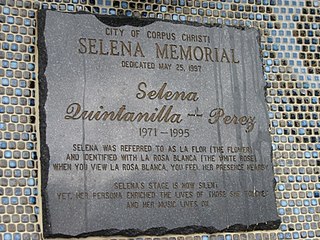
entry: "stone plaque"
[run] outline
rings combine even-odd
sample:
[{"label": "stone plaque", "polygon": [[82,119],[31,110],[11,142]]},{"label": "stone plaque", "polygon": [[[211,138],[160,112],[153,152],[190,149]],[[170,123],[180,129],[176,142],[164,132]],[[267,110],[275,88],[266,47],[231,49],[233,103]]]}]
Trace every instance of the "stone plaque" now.
[{"label": "stone plaque", "polygon": [[275,199],[271,141],[267,108],[265,101],[264,81],[259,48],[259,34],[257,30],[220,26],[208,27],[157,21],[104,17],[86,14],[70,14],[47,11],[39,13],[38,42],[39,49],[40,113],[43,213],[46,236],[126,235],[206,232],[211,233],[221,231],[242,231],[277,228],[279,223]]}]

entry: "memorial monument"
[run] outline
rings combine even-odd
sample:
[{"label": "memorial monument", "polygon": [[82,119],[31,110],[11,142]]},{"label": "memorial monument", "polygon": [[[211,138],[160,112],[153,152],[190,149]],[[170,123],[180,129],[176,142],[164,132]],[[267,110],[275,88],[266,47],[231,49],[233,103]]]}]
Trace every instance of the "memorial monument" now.
[{"label": "memorial monument", "polygon": [[48,11],[39,11],[38,22],[39,68],[42,181],[45,236],[125,235],[130,236],[150,234],[185,233],[277,229],[279,225],[275,200],[271,142],[260,51],[260,36],[257,30],[248,28],[238,29],[233,27],[178,24],[171,22],[108,17],[85,14],[71,14]]}]

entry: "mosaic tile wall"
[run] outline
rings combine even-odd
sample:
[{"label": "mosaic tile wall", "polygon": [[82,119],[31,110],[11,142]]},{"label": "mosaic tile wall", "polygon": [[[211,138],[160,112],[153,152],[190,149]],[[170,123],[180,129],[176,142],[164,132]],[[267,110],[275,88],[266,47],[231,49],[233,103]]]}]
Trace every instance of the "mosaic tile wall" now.
[{"label": "mosaic tile wall", "polygon": [[260,29],[262,36],[262,51],[269,108],[270,128],[273,141],[275,174],[277,185],[276,193],[278,213],[282,220],[279,230],[273,231],[242,233],[229,233],[209,235],[201,234],[190,236],[170,236],[162,239],[214,240],[275,239],[320,239],[320,157],[320,138],[319,134],[320,116],[320,0],[213,0],[209,1],[187,0],[120,0],[0,0],[0,175],[0,240],[42,239],[40,181],[37,126],[38,120],[35,116],[37,105],[36,98],[38,94],[36,69],[36,19],[37,9],[51,9],[59,11],[85,11],[103,14],[165,19],[184,22],[198,22],[206,24],[220,24],[253,27]]}]

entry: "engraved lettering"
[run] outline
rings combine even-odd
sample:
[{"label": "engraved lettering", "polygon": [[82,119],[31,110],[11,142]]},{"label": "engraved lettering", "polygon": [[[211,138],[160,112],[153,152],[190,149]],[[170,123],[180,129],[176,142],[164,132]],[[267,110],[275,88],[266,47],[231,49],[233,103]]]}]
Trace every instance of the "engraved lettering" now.
[{"label": "engraved lettering", "polygon": [[143,90],[147,88],[147,84],[145,82],[141,82],[138,84],[138,88],[139,92],[135,96],[139,99],[149,98],[151,100],[159,99],[160,100],[164,99],[165,100],[178,100],[185,101],[183,100],[192,101],[197,101],[199,98],[197,92],[187,92],[183,91],[181,92],[177,91],[175,92],[169,91],[171,90],[166,91],[167,83],[164,83],[158,91],[154,90],[152,90],[148,92],[145,90]]},{"label": "engraved lettering", "polygon": [[81,54],[104,55],[103,56],[109,55],[112,56],[121,56],[140,57],[144,58],[145,57],[143,48],[142,47],[140,43],[140,42],[123,41],[113,40],[115,39],[107,40],[103,39],[87,38],[80,38],[79,41],[79,45],[78,52]]},{"label": "engraved lettering", "polygon": [[240,116],[232,115],[234,116],[227,115],[226,116],[223,108],[216,108],[212,110],[209,115],[210,117],[208,121],[211,124],[215,124],[219,122],[220,121],[226,125],[233,124],[239,124],[245,126],[247,126],[246,127],[245,131],[248,133],[252,131],[255,125],[255,117],[251,116]]},{"label": "engraved lettering", "polygon": [[79,53],[83,54],[87,52],[87,49],[85,41],[86,43],[86,39],[84,38],[80,38],[79,41],[80,46],[78,50],[79,52]]},{"label": "engraved lettering", "polygon": [[222,48],[220,52],[218,48],[203,47],[201,46],[189,46],[170,44],[165,44],[155,43],[156,51],[156,58],[163,59],[177,60],[194,61],[214,62],[218,62],[234,64],[238,64],[240,61],[235,59],[235,53],[234,49],[228,49]]},{"label": "engraved lettering", "polygon": [[138,122],[144,121],[145,122],[158,122],[175,123],[179,123],[182,121],[181,114],[177,113],[172,113],[173,107],[172,105],[170,106],[165,105],[160,108],[162,109],[155,108],[155,111],[151,113],[149,112],[126,112],[126,105],[122,105],[117,111],[105,111],[103,112],[90,110],[92,111],[82,110],[82,106],[78,103],[73,103],[68,106],[66,110],[66,115],[63,117],[68,120],[75,120],[80,119],[92,121],[92,120],[101,121],[99,120],[105,121],[109,120],[110,121]]}]

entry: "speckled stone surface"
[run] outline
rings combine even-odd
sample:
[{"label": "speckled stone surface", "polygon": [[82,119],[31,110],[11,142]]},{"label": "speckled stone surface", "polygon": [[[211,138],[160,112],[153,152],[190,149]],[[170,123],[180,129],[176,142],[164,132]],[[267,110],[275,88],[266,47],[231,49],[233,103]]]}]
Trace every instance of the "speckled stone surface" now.
[{"label": "speckled stone surface", "polygon": [[[126,235],[205,232],[209,233],[226,230],[274,229],[278,227],[273,181],[271,140],[268,130],[268,118],[265,100],[264,83],[259,48],[259,33],[253,29],[238,29],[230,27],[207,27],[127,19],[103,18],[85,14],[66,14],[48,11],[39,13],[40,88],[41,140],[42,160],[45,231],[47,236],[108,235]],[[140,119],[139,113],[149,115]]]}]

